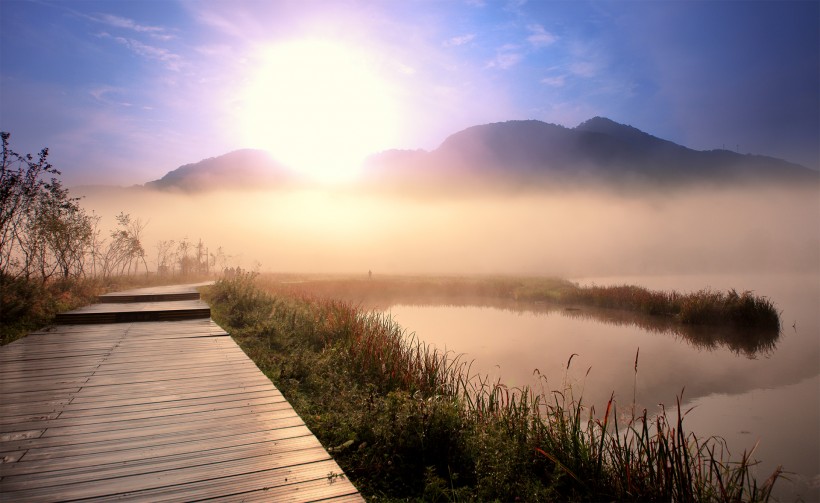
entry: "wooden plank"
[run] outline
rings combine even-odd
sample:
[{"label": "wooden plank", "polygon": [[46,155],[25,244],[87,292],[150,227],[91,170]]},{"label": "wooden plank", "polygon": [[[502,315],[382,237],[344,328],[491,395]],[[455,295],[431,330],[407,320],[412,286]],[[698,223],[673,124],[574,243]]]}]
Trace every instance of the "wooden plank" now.
[{"label": "wooden plank", "polygon": [[199,302],[194,295],[169,288],[120,295],[114,302],[82,309],[81,316],[104,315],[122,323],[82,324],[54,325],[0,349],[0,500],[46,501],[82,499],[123,499],[185,501],[197,499],[304,501],[317,500],[361,501],[354,486],[345,479],[330,475],[342,472],[274,386],[220,327],[208,318],[170,321],[128,321],[124,313],[166,312],[160,316],[175,316]]},{"label": "wooden plank", "polygon": [[179,300],[167,302],[142,302],[107,304],[96,304],[58,314],[55,319],[56,324],[104,324],[194,319],[203,318],[210,318],[210,307],[204,302],[197,300]]},{"label": "wooden plank", "polygon": [[186,300],[200,300],[200,292],[192,292],[160,293],[126,294],[128,293],[112,293],[101,295],[97,297],[98,302],[103,303],[123,303],[146,302],[156,302]]},{"label": "wooden plank", "polygon": [[[207,498],[225,497],[262,490],[268,493],[267,501],[315,501],[320,500],[315,495],[301,498],[296,495],[300,489],[299,485],[316,481],[322,482],[329,491],[335,482],[328,478],[328,474],[341,472],[335,462],[328,460],[323,462],[309,464],[304,466],[246,473],[214,479],[195,482],[183,485],[174,485],[157,489],[117,495],[117,501],[134,501],[157,500],[168,502],[182,502]],[[341,486],[343,479],[335,489],[348,489]]]},{"label": "wooden plank", "polygon": [[57,410],[59,405],[66,405],[68,402],[44,402],[37,408],[21,409],[29,414],[0,415],[0,425],[13,424],[47,419],[51,420],[80,419],[90,419],[99,418],[103,420],[109,417],[116,418],[124,415],[136,413],[149,414],[191,407],[211,407],[215,405],[223,405],[227,406],[234,402],[239,402],[264,398],[275,402],[285,400],[279,391],[264,387],[258,390],[243,392],[236,392],[232,390],[224,391],[222,395],[214,395],[210,394],[197,398],[178,399],[174,397],[169,397],[165,400],[153,400],[149,402],[131,405],[115,405],[111,406],[104,402],[101,406],[84,408],[78,407],[61,407]]},{"label": "wooden plank", "polygon": [[266,438],[282,439],[297,436],[311,435],[310,431],[302,424],[277,428],[272,428],[260,423],[254,428],[247,428],[242,431],[235,431],[200,432],[186,431],[176,435],[155,436],[146,438],[141,438],[136,441],[122,440],[101,442],[78,445],[59,446],[29,450],[26,454],[23,462],[30,462],[46,460],[52,463],[67,459],[72,460],[81,459],[89,456],[108,455],[117,455],[126,458],[133,453],[142,456],[152,453],[160,456],[181,446],[194,445],[197,450],[218,441],[239,441],[239,439],[251,438],[255,439]]},{"label": "wooden plank", "polygon": [[[328,474],[339,468],[331,459],[318,460],[315,453],[310,452],[303,458],[292,460],[282,460],[275,456],[261,458],[259,463],[216,464],[205,467],[200,466],[166,472],[141,474],[128,477],[97,481],[91,484],[70,484],[35,488],[18,491],[4,491],[11,501],[44,502],[59,500],[64,501],[91,498],[115,499],[119,501],[192,501],[260,487],[273,488],[287,486],[283,493],[295,492],[297,483],[327,479]],[[0,491],[3,491],[3,481],[0,481]]]},{"label": "wooden plank", "polygon": [[180,421],[186,421],[192,418],[191,414],[207,414],[213,411],[230,411],[234,413],[241,413],[252,407],[264,405],[278,406],[282,408],[291,408],[286,400],[281,396],[214,402],[199,405],[169,406],[145,411],[121,412],[106,415],[72,416],[59,413],[37,416],[28,421],[7,422],[0,424],[0,433],[47,428],[51,431],[60,428],[75,426],[88,426],[97,425],[96,431],[104,431],[104,428],[114,428],[118,425],[130,426],[129,421],[164,418],[173,418]]},{"label": "wooden plank", "polygon": [[[295,464],[327,459],[327,454],[320,445],[304,445],[297,449],[289,449],[281,444],[267,443],[260,443],[252,446],[229,447],[218,451],[212,451],[205,454],[201,451],[185,455],[160,458],[142,459],[129,462],[118,462],[81,469],[71,469],[50,471],[47,480],[38,474],[12,475],[4,476],[0,484],[0,488],[5,491],[18,491],[43,487],[94,482],[153,473],[170,472],[175,470],[199,468],[204,470],[213,469],[213,465],[217,465],[221,468],[242,463],[260,463],[259,457],[278,457],[283,461]],[[306,437],[300,437],[303,444]]]},{"label": "wooden plank", "polygon": [[[236,417],[236,414],[216,411],[205,418],[194,418],[184,425],[177,421],[159,420],[153,423],[145,422],[136,422],[131,428],[105,429],[98,431],[94,428],[81,427],[71,428],[60,428],[0,434],[0,451],[9,451],[50,447],[81,445],[96,443],[113,442],[121,440],[136,441],[143,438],[153,438],[187,433],[195,429],[200,432],[208,431],[215,435],[228,428],[236,428],[257,427],[251,422],[264,423],[271,428],[295,426],[303,423],[293,410],[278,410],[273,406],[259,406],[242,412],[246,417]],[[14,438],[4,439],[6,435],[12,436],[16,433],[20,435],[27,433],[27,437],[23,439]]]},{"label": "wooden plank", "polygon": [[[24,476],[36,479],[45,471],[49,471],[49,476],[77,473],[88,471],[105,471],[112,473],[118,470],[135,470],[142,465],[151,465],[147,468],[153,468],[155,462],[173,462],[194,457],[207,458],[235,450],[254,449],[259,445],[275,447],[278,451],[285,452],[316,447],[320,444],[307,428],[301,427],[268,432],[221,437],[212,437],[202,441],[190,442],[180,442],[147,448],[93,453],[79,456],[22,461],[8,464],[0,464],[0,477]],[[15,451],[21,455],[23,451]]]},{"label": "wooden plank", "polygon": [[359,503],[363,501],[362,497],[356,492],[352,485],[344,483],[338,479],[326,476],[326,477],[303,482],[297,484],[259,489],[255,491],[219,497],[209,501],[224,503],[243,502],[268,502],[273,501],[286,503],[290,502],[319,501],[325,502],[330,501],[337,503]]}]

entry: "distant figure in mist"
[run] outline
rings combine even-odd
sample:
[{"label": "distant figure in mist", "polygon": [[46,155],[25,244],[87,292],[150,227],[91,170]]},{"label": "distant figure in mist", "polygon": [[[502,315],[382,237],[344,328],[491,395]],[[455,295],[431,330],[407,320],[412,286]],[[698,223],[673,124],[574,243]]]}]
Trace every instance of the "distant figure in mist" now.
[{"label": "distant figure in mist", "polygon": [[369,270],[368,272],[368,276],[369,280],[372,280],[372,270]]}]

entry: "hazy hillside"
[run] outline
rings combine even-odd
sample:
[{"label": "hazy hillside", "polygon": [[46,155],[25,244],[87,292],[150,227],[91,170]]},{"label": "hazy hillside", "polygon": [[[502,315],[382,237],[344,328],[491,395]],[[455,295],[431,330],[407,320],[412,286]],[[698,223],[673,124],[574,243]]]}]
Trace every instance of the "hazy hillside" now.
[{"label": "hazy hillside", "polygon": [[819,182],[820,178],[816,171],[779,159],[756,155],[746,155],[726,150],[696,151],[602,117],[596,117],[572,128],[532,120],[495,123],[471,127],[450,136],[433,152],[392,151],[374,156],[368,160],[368,174],[386,181],[413,183],[456,178],[463,182],[562,184],[583,184],[594,181],[618,185],[634,183],[670,185],[698,183],[717,184],[755,182]]},{"label": "hazy hillside", "polygon": [[[474,126],[449,136],[433,151],[390,150],[370,157],[365,163],[363,184],[373,187],[389,187],[411,190],[415,188],[437,188],[448,191],[454,188],[489,184],[493,187],[508,185],[549,186],[600,184],[616,187],[638,184],[672,186],[693,184],[728,185],[759,182],[770,183],[818,183],[820,177],[816,171],[779,159],[756,155],[746,155],[726,150],[696,151],[602,117],[595,117],[572,129],[535,120],[513,121]],[[218,189],[282,187],[297,181],[297,176],[265,152],[257,150],[241,150],[180,167],[158,180],[147,183],[146,187],[191,192]]]},{"label": "hazy hillside", "polygon": [[217,157],[182,166],[168,173],[160,179],[145,184],[147,188],[193,192],[217,189],[269,188],[288,184],[294,181],[294,175],[265,151],[259,150],[245,149],[236,151]]}]

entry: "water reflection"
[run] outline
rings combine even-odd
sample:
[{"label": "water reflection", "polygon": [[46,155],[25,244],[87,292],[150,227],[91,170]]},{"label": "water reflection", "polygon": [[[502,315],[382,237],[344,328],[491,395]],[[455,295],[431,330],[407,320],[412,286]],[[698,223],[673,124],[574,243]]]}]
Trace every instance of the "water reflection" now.
[{"label": "water reflection", "polygon": [[636,314],[624,311],[587,308],[566,308],[560,311],[563,316],[619,326],[633,326],[648,332],[672,336],[687,343],[697,349],[710,350],[725,348],[736,354],[741,354],[749,358],[765,357],[774,353],[781,332],[763,329],[728,327],[717,327],[698,325],[685,325],[668,318]]},{"label": "water reflection", "polygon": [[[588,405],[602,411],[613,392],[620,412],[635,407],[655,411],[658,403],[672,404],[683,388],[683,406],[693,411],[687,416],[688,427],[702,436],[716,435],[726,439],[735,456],[757,444],[756,458],[762,461],[758,473],[766,476],[780,464],[793,474],[776,488],[777,496],[789,500],[820,501],[820,429],[820,394],[816,393],[820,382],[820,317],[816,308],[820,303],[820,286],[815,277],[676,277],[663,281],[654,278],[644,279],[648,288],[666,289],[680,287],[696,290],[706,285],[726,289],[734,285],[769,294],[782,311],[783,333],[767,333],[680,325],[668,319],[613,310],[501,301],[445,295],[423,297],[395,292],[378,300],[374,295],[348,299],[365,307],[391,312],[396,321],[435,347],[451,349],[473,363],[473,372],[487,374],[512,387],[528,385],[537,389],[561,390],[568,381]],[[612,284],[640,284],[629,278],[613,278]],[[641,351],[637,374],[633,367],[638,347]],[[575,354],[570,370],[566,369],[569,356]]]},{"label": "water reflection", "polygon": [[780,331],[749,328],[721,327],[681,324],[668,317],[646,315],[622,310],[575,306],[569,307],[543,303],[530,303],[511,300],[446,296],[420,297],[416,295],[403,297],[394,293],[389,299],[358,299],[365,308],[381,311],[388,311],[392,306],[403,305],[419,307],[432,306],[493,308],[509,312],[539,314],[543,315],[557,313],[565,317],[617,326],[635,327],[647,332],[674,337],[699,350],[714,350],[725,348],[738,355],[742,355],[751,359],[770,356],[775,350],[780,336]]}]

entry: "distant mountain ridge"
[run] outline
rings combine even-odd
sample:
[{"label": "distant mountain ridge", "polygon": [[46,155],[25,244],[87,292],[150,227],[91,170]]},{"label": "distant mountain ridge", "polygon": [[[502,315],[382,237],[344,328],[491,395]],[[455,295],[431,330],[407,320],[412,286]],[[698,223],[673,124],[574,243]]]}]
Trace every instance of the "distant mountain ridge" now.
[{"label": "distant mountain ridge", "polygon": [[602,117],[595,117],[573,128],[533,120],[511,121],[474,126],[449,136],[437,149],[430,152],[392,151],[370,157],[367,170],[374,176],[401,183],[428,182],[432,179],[470,179],[492,183],[544,184],[548,185],[585,184],[593,181],[610,185],[630,184],[673,185],[699,183],[719,184],[745,182],[819,182],[820,178],[817,171],[780,159],[757,155],[745,155],[725,150],[697,151]]},{"label": "distant mountain ridge", "polygon": [[[519,120],[473,126],[448,136],[434,151],[414,150],[389,150],[369,157],[365,163],[363,184],[368,185],[401,187],[497,184],[560,186],[564,184],[584,184],[593,182],[616,186],[633,183],[671,186],[696,183],[729,184],[745,182],[817,183],[820,179],[817,171],[780,159],[760,155],[742,154],[726,150],[697,151],[602,117],[595,117],[571,128],[535,120]],[[147,187],[169,190],[197,191],[221,188],[280,187],[299,182],[299,177],[265,152],[256,150],[242,150],[183,166],[170,172],[161,179],[147,183]]]},{"label": "distant mountain ridge", "polygon": [[243,189],[249,187],[266,188],[279,186],[292,182],[293,174],[283,165],[277,161],[265,150],[244,149],[231,152],[221,156],[205,159],[196,163],[184,165],[168,173],[160,179],[146,183],[144,187],[163,190],[174,190],[186,192],[196,192],[217,189]]}]

